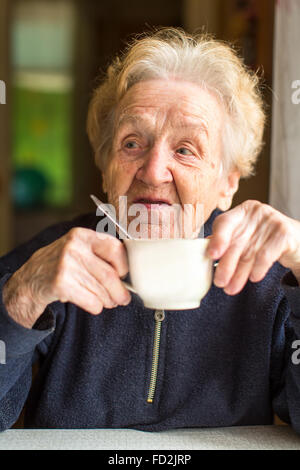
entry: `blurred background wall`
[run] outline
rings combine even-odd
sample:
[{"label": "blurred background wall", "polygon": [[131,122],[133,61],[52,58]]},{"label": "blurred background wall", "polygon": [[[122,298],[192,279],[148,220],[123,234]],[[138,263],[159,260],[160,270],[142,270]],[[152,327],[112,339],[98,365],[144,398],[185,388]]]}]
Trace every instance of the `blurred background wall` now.
[{"label": "blurred background wall", "polygon": [[0,79],[6,83],[6,104],[0,104],[0,254],[27,240],[44,227],[61,220],[73,217],[83,212],[94,211],[94,207],[89,197],[90,192],[101,195],[101,176],[95,167],[85,128],[88,103],[98,74],[105,69],[111,57],[121,50],[132,34],[141,32],[152,26],[180,26],[191,32],[200,28],[214,34],[217,38],[231,41],[238,47],[247,64],[255,70],[259,67],[264,70],[264,91],[269,117],[265,137],[265,146],[258,163],[255,177],[241,182],[234,204],[250,198],[268,202],[270,163],[270,142],[273,30],[274,2],[270,0],[156,0],[141,2],[137,0],[94,0],[0,0]]}]

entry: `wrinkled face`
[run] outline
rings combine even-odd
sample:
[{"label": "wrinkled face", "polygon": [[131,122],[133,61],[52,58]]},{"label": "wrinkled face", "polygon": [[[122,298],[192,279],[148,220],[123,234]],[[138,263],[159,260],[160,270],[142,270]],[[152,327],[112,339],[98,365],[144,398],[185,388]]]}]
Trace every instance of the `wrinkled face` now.
[{"label": "wrinkled face", "polygon": [[[127,196],[127,210],[132,211],[128,218],[129,228],[137,230],[142,238],[172,237],[178,236],[178,224],[182,226],[182,215],[187,214],[184,223],[189,219],[184,237],[196,237],[200,229],[199,223],[206,221],[225,193],[228,183],[222,172],[221,157],[221,137],[223,117],[223,110],[214,95],[195,84],[181,81],[150,80],[136,84],[130,88],[119,104],[116,114],[115,131],[109,163],[104,175],[104,188],[107,192],[109,202],[119,209],[120,196]],[[124,212],[119,211],[119,215],[124,219]],[[136,207],[140,212],[134,211]]]}]

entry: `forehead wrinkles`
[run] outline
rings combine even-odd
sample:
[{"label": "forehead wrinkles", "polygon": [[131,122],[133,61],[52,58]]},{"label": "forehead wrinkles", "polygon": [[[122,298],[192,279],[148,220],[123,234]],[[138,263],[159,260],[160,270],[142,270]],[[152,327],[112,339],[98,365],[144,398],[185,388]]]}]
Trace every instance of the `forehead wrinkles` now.
[{"label": "forehead wrinkles", "polygon": [[[223,108],[217,96],[208,90],[189,83],[175,81],[168,82],[157,80],[137,83],[129,89],[119,104],[115,117],[115,132],[120,124],[125,122],[126,115],[136,115],[136,121],[132,120],[132,124],[139,124],[141,116],[154,121],[153,125],[161,119],[159,126],[161,128],[163,121],[171,119],[172,127],[188,127],[186,124],[196,127],[200,120],[205,126],[207,131],[210,126],[212,132],[220,128],[223,117]],[[165,112],[168,116],[160,116]],[[183,121],[187,117],[187,123]]]},{"label": "forehead wrinkles", "polygon": [[167,128],[188,130],[191,129],[200,132],[205,132],[208,137],[209,132],[212,113],[203,109],[200,117],[200,112],[183,112],[180,106],[174,106],[170,108],[166,108],[157,106],[149,107],[141,107],[135,106],[124,109],[124,111],[120,113],[116,123],[116,130],[123,126],[130,125],[137,129],[142,128],[151,131],[155,130],[161,133]]},{"label": "forehead wrinkles", "polygon": [[135,107],[125,111],[125,112],[121,114],[117,123],[117,129],[126,126],[131,126],[136,129],[144,130],[150,132],[157,131],[155,132],[160,132],[164,129],[168,114],[166,110],[159,107]]}]

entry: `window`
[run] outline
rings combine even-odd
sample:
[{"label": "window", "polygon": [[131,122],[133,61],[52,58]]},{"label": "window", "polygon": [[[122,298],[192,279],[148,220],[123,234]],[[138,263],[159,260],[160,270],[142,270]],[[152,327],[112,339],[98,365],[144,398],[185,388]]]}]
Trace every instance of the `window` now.
[{"label": "window", "polygon": [[64,207],[70,204],[72,197],[72,148],[71,144],[72,124],[73,78],[72,74],[74,34],[74,21],[75,17],[73,4],[66,0],[19,0],[13,10],[12,29],[12,60],[13,70],[12,117],[12,148],[14,176],[13,181],[13,199],[17,208],[54,207]]}]

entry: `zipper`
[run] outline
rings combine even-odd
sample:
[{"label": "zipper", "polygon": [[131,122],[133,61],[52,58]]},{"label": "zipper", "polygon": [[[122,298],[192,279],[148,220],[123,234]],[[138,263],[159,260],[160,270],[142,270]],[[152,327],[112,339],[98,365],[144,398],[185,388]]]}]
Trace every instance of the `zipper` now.
[{"label": "zipper", "polygon": [[161,330],[162,322],[165,318],[165,314],[164,310],[156,310],[154,314],[155,323],[155,327],[153,347],[152,363],[151,372],[150,383],[148,392],[147,403],[153,403],[156,388],[159,357],[160,343]]}]

